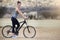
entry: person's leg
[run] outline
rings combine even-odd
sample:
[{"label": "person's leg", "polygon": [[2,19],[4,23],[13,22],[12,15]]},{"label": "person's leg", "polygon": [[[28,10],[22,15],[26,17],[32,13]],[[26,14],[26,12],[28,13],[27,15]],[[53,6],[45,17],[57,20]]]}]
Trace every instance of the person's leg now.
[{"label": "person's leg", "polygon": [[16,31],[16,35],[18,35],[19,31],[18,30],[19,26],[20,26],[18,22],[17,24]]},{"label": "person's leg", "polygon": [[12,38],[16,38],[17,37],[16,32],[15,28],[16,29],[15,27],[16,23],[16,19],[12,17],[11,19],[12,23],[12,34],[11,32]]},{"label": "person's leg", "polygon": [[12,33],[15,33],[15,21],[13,20],[16,20],[12,17],[11,19],[12,23]]},{"label": "person's leg", "polygon": [[15,33],[15,25],[16,24],[12,23],[12,33]]},{"label": "person's leg", "polygon": [[[20,25],[19,24],[18,20],[17,19],[12,17],[12,24],[13,28],[12,26],[12,32],[16,34],[17,36],[18,34],[18,29]],[[14,26],[17,25],[17,27]]]},{"label": "person's leg", "polygon": [[16,18],[16,26],[17,24],[16,31],[16,35],[18,35],[19,31],[18,32],[19,25],[20,27],[18,20]]}]

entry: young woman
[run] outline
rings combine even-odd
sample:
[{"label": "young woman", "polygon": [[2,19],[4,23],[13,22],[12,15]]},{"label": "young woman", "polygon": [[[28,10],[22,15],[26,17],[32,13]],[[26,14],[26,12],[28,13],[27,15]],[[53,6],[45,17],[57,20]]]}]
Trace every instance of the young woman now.
[{"label": "young woman", "polygon": [[[22,16],[25,20],[26,19],[28,18],[24,16],[20,9],[21,5],[21,2],[19,1],[17,1],[17,7],[15,8],[15,12],[12,16],[11,18],[12,24],[12,33],[13,35],[18,35],[18,31],[17,30],[19,27],[20,26],[18,20],[16,19],[18,15]],[[16,29],[15,30],[15,25],[17,25]],[[16,36],[14,36],[14,37],[15,37]]]}]

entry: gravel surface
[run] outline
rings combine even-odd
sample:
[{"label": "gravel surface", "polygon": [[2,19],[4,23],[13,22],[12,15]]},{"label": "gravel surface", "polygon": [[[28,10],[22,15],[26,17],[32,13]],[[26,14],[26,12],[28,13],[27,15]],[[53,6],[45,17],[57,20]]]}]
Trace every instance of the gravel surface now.
[{"label": "gravel surface", "polygon": [[37,30],[36,35],[34,38],[25,38],[23,35],[23,27],[19,32],[19,36],[16,38],[15,39],[11,38],[4,38],[1,33],[1,29],[3,28],[0,28],[0,40],[60,40],[60,28],[50,28],[44,27],[46,28],[42,27],[36,27],[36,32]]}]

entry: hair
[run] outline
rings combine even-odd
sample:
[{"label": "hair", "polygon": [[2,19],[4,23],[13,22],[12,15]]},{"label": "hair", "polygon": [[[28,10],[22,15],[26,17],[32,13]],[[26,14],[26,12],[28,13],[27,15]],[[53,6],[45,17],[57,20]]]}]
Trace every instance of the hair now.
[{"label": "hair", "polygon": [[20,3],[21,4],[20,0],[19,2],[18,0],[17,3],[18,5]]}]

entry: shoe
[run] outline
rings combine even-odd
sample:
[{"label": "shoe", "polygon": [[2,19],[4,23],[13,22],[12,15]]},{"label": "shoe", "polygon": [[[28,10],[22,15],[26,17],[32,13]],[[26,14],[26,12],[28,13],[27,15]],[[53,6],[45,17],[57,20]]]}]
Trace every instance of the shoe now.
[{"label": "shoe", "polygon": [[11,37],[13,38],[17,38],[19,36],[15,35],[13,36]]}]

